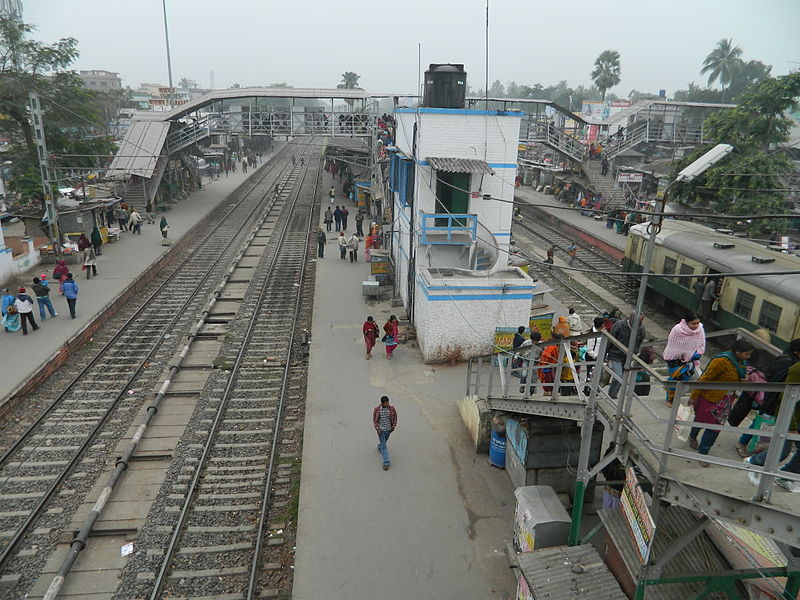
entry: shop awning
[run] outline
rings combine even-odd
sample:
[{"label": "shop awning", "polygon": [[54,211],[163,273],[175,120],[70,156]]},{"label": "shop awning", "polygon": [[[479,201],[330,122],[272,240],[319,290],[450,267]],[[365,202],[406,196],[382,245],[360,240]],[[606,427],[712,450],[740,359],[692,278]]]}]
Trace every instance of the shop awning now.
[{"label": "shop awning", "polygon": [[494,175],[494,171],[485,161],[477,159],[449,158],[450,157],[426,157],[426,161],[436,170],[454,173],[473,173]]}]

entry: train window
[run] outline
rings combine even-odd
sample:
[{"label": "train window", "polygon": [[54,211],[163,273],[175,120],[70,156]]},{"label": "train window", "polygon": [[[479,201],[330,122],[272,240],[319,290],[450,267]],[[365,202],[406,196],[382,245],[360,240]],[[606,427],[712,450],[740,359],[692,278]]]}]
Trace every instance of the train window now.
[{"label": "train window", "polygon": [[639,240],[637,236],[631,236],[631,246],[630,257],[634,262],[638,262],[638,255],[637,257],[638,250]]},{"label": "train window", "polygon": [[[680,275],[692,275],[694,272],[694,268],[688,265],[682,264],[680,268]],[[691,277],[682,277],[677,280],[678,284],[688,289],[691,287]]]},{"label": "train window", "polygon": [[738,290],[733,312],[737,315],[745,319],[749,320],[751,317],[753,306],[754,306],[755,296],[742,290]]},{"label": "train window", "polygon": [[663,269],[663,274],[673,274],[676,272],[677,262],[674,258],[670,257],[665,257]]},{"label": "train window", "polygon": [[774,333],[777,331],[778,326],[782,310],[781,308],[765,300],[762,303],[761,310],[758,322],[758,325],[767,329]]}]

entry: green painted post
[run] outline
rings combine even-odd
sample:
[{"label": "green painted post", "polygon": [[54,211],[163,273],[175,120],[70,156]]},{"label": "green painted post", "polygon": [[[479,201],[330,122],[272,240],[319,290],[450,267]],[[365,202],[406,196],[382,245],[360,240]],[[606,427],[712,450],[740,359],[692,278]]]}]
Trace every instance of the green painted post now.
[{"label": "green painted post", "polygon": [[800,575],[792,575],[787,578],[786,584],[784,590],[784,597],[788,599],[797,599],[800,595]]},{"label": "green painted post", "polygon": [[639,580],[635,591],[634,600],[644,600],[645,584],[643,580]]},{"label": "green painted post", "polygon": [[574,546],[579,544],[580,535],[580,531],[586,483],[578,479],[576,482],[573,504],[571,525],[568,543],[569,546]]}]

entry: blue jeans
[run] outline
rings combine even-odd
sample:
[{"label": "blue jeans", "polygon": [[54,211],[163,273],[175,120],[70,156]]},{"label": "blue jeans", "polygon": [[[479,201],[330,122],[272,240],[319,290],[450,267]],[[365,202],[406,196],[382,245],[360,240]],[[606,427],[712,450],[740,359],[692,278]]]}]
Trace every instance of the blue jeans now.
[{"label": "blue jeans", "polygon": [[46,318],[45,307],[47,307],[51,317],[55,317],[56,313],[52,304],[51,300],[49,296],[45,296],[43,297],[37,297],[37,303],[39,308],[40,320],[44,321]]},{"label": "blue jeans", "polygon": [[[716,430],[711,430],[705,429],[699,443],[698,449],[698,453],[705,455],[707,455],[717,438],[720,432]],[[694,440],[696,440],[701,428],[697,427],[691,428],[689,437]]]},{"label": "blue jeans", "polygon": [[384,465],[389,465],[390,462],[387,444],[391,431],[379,431],[378,436],[379,441],[378,448],[381,453]]},{"label": "blue jeans", "polygon": [[[615,359],[609,359],[608,365],[612,372],[621,379],[623,375],[623,362]],[[609,388],[609,393],[610,397],[616,399],[617,396],[621,387],[621,382],[612,377]]]},{"label": "blue jeans", "polygon": [[[781,470],[797,474],[800,474],[800,444],[798,444],[798,448],[791,460],[781,468]],[[749,458],[752,465],[762,466],[765,464],[767,453],[767,449]],[[780,455],[780,461],[784,461],[791,451],[792,446],[795,442],[790,440],[785,442]]]}]

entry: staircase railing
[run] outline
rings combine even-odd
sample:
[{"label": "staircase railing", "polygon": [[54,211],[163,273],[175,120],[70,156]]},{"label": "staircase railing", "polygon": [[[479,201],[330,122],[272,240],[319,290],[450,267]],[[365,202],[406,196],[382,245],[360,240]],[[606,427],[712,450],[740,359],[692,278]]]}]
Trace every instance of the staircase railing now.
[{"label": "staircase railing", "polygon": [[172,154],[201,140],[211,135],[210,125],[208,115],[200,119],[177,130],[169,134],[166,141],[167,153]]},{"label": "staircase railing", "polygon": [[622,134],[616,134],[611,136],[604,145],[604,155],[610,160],[627,150],[632,148],[642,142],[651,139],[649,132],[649,121],[643,120],[637,122],[623,130]]},{"label": "staircase railing", "polygon": [[552,122],[531,121],[528,126],[526,142],[533,143],[540,143],[545,144],[571,159],[579,162],[583,161],[585,154],[585,147],[576,139],[566,134]]}]

